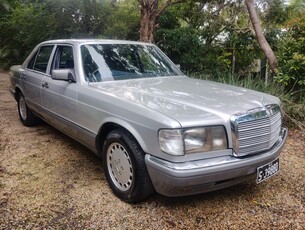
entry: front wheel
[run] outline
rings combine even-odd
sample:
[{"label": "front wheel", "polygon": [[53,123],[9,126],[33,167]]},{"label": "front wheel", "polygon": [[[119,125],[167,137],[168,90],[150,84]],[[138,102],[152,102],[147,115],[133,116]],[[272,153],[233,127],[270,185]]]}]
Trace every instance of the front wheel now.
[{"label": "front wheel", "polygon": [[125,202],[131,203],[135,203],[143,200],[152,194],[154,190],[145,165],[144,153],[141,148],[132,135],[125,131],[120,129],[118,129],[110,132],[107,136],[104,144],[103,159],[103,164],[107,180],[114,194]]},{"label": "front wheel", "polygon": [[23,125],[29,127],[36,125],[38,123],[38,119],[28,107],[26,103],[26,101],[24,95],[21,93],[20,92],[17,96],[18,109],[19,117]]}]

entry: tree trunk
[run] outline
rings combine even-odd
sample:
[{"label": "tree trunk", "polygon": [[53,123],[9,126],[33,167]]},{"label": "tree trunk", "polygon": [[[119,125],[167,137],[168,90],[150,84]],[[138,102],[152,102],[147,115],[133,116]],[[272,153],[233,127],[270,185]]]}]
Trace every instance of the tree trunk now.
[{"label": "tree trunk", "polygon": [[235,73],[235,67],[236,63],[235,48],[235,44],[233,44],[232,53],[232,67],[231,71],[232,77]]},{"label": "tree trunk", "polygon": [[156,25],[156,21],[158,14],[158,0],[141,0],[141,15],[140,34],[140,41],[147,42],[153,42],[154,39],[153,34],[155,30]]},{"label": "tree trunk", "polygon": [[254,1],[252,0],[245,0],[245,1],[252,25],[254,29],[256,38],[258,42],[260,47],[264,53],[269,62],[270,67],[271,71],[275,74],[277,74],[278,70],[277,69],[277,61],[273,51],[265,38],[264,34],[263,34],[259,19],[257,13],[255,9]]},{"label": "tree trunk", "polygon": [[153,42],[154,40],[154,32],[157,26],[156,25],[157,18],[164,12],[166,8],[172,5],[184,2],[186,0],[178,0],[172,1],[174,0],[169,0],[165,1],[159,8],[159,1],[157,0],[139,0],[139,1],[141,5],[141,13],[140,34],[140,41],[147,42]]}]

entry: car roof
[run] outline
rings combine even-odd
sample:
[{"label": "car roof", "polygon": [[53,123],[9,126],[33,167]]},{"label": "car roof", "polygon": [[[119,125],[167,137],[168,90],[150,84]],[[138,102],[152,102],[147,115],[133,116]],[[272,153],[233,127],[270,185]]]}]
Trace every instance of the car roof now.
[{"label": "car roof", "polygon": [[149,45],[153,45],[150,43],[141,42],[137,41],[119,40],[111,39],[58,39],[56,40],[50,40],[40,43],[41,45],[46,44],[64,44],[66,43],[75,45],[88,44],[136,44]]}]

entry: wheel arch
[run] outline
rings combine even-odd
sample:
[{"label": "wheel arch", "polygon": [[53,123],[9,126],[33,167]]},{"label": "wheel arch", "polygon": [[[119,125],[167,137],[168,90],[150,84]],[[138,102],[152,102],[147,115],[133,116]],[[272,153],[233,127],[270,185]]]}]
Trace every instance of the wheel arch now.
[{"label": "wheel arch", "polygon": [[22,92],[21,87],[17,86],[16,85],[15,90],[14,97],[17,102],[18,98],[18,97],[20,93],[24,95],[23,90]]},{"label": "wheel arch", "polygon": [[100,156],[102,156],[103,148],[104,143],[107,136],[111,131],[117,129],[121,129],[129,133],[137,142],[143,151],[145,152],[146,146],[146,145],[143,139],[140,134],[134,127],[127,123],[122,121],[117,120],[115,121],[109,121],[103,124],[100,128],[97,136],[96,137],[96,142],[97,154]]}]

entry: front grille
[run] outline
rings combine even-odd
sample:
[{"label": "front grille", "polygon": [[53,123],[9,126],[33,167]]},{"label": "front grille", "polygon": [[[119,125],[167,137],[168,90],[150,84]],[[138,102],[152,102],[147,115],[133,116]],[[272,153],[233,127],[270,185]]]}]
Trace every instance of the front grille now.
[{"label": "front grille", "polygon": [[281,114],[279,105],[272,104],[267,106],[258,108],[251,110],[244,114],[237,114],[231,118],[231,124],[233,136],[233,146],[234,152],[236,156],[243,156],[257,153],[268,150],[273,147],[275,143],[279,140],[281,129]]}]

